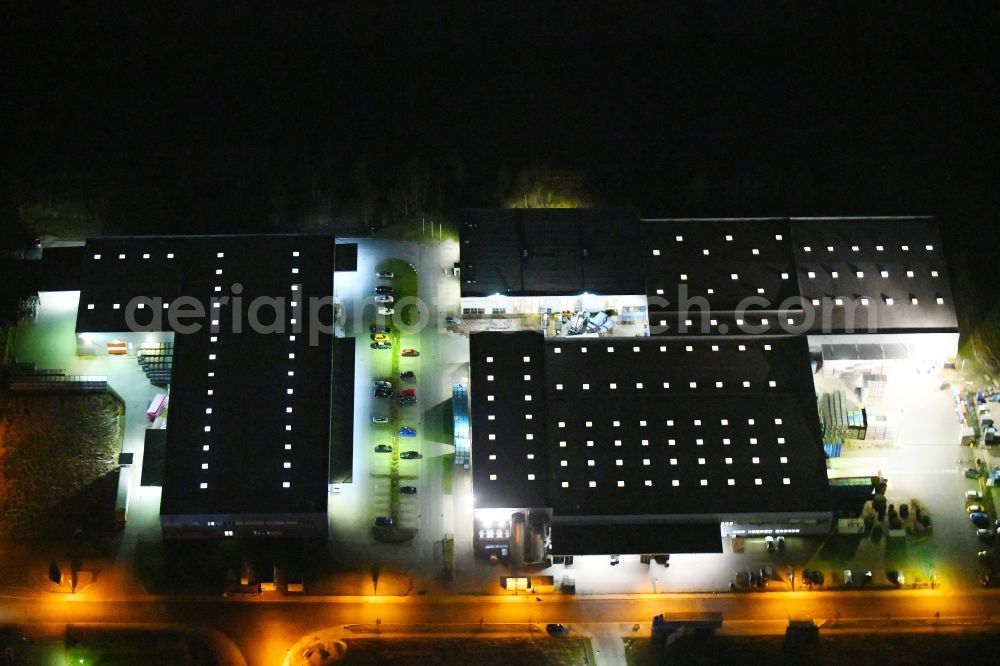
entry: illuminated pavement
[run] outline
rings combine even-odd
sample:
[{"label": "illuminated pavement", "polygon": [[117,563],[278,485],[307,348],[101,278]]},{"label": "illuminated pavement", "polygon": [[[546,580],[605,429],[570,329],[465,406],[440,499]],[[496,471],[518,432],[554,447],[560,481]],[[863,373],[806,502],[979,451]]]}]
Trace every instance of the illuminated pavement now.
[{"label": "illuminated pavement", "polygon": [[[917,499],[927,507],[934,522],[933,540],[934,564],[938,575],[955,584],[975,586],[984,570],[976,561],[976,552],[983,549],[965,512],[964,491],[978,487],[976,481],[964,478],[963,471],[976,456],[991,460],[989,451],[959,446],[959,425],[950,391],[940,389],[942,383],[957,383],[956,371],[942,370],[930,375],[901,371],[891,374],[884,395],[878,398],[869,397],[865,402],[870,414],[896,413],[899,418],[899,446],[894,448],[845,449],[844,458],[871,460],[889,481],[887,501],[897,506]],[[864,543],[856,558],[857,568],[872,568],[876,576],[883,572],[884,539],[881,545]]]},{"label": "illuminated pavement", "polygon": [[[632,634],[632,624],[640,623],[639,635],[648,635],[650,619],[659,612],[722,612],[726,630],[741,633],[782,633],[789,617],[811,617],[819,624],[828,619],[870,619],[872,625],[907,618],[932,618],[939,612],[941,619],[979,617],[984,619],[1000,612],[1000,595],[994,592],[902,591],[886,592],[816,592],[698,595],[648,595],[587,598],[518,596],[457,597],[438,598],[315,598],[273,603],[254,600],[155,599],[119,601],[91,601],[84,595],[33,600],[5,599],[0,605],[0,622],[32,623],[129,622],[200,624],[220,630],[234,640],[251,666],[273,666],[281,663],[288,648],[309,634],[358,623],[467,625],[476,623],[535,624],[558,622],[574,627],[582,623],[589,634],[601,637],[601,644],[614,645],[607,639]],[[604,650],[602,663],[617,663]]]},{"label": "illuminated pavement", "polygon": [[122,451],[134,455],[130,486],[127,523],[113,569],[103,571],[100,585],[120,590],[141,591],[128,574],[132,567],[132,559],[138,539],[155,540],[160,538],[159,512],[160,487],[141,487],[141,477],[145,432],[151,426],[145,411],[154,395],[165,390],[150,384],[134,356],[77,356],[75,331],[79,292],[42,292],[37,320],[19,326],[15,343],[15,354],[18,359],[35,363],[38,368],[66,369],[67,374],[98,375],[107,377],[109,385],[123,401],[125,407]]},{"label": "illuminated pavement", "polygon": [[[471,551],[471,509],[456,522],[455,498],[468,498],[468,486],[458,469],[452,484],[453,494],[443,494],[443,456],[453,452],[449,437],[434,437],[442,430],[439,417],[451,394],[451,382],[464,380],[468,353],[467,340],[444,330],[440,325],[445,315],[459,312],[458,280],[443,273],[458,260],[458,243],[423,243],[356,239],[359,246],[357,273],[337,275],[336,291],[346,313],[345,333],[356,337],[354,459],[352,484],[338,484],[339,492],[331,493],[329,505],[331,539],[341,560],[348,566],[369,566],[373,561],[412,572],[415,577],[431,580],[441,569],[441,540],[446,533],[465,539]],[[401,423],[417,429],[416,439],[394,437],[396,430],[371,424],[372,414],[389,414],[390,400],[372,397],[371,378],[391,375],[391,353],[369,349],[369,327],[373,319],[372,305],[366,312],[362,302],[371,296],[376,282],[375,271],[382,262],[395,258],[414,265],[418,272],[420,298],[428,305],[428,324],[417,333],[406,335],[401,346],[419,348],[420,357],[400,359],[399,369],[416,371],[417,407],[398,407]],[[420,529],[413,543],[399,546],[375,543],[370,530],[374,517],[389,513],[389,454],[374,454],[375,444],[391,444],[396,451],[415,449],[425,455],[421,461],[398,460],[400,473],[411,478],[406,484],[418,486],[417,496],[401,496],[400,525]],[[389,324],[399,331],[398,320]],[[402,384],[394,377],[397,388]]]}]

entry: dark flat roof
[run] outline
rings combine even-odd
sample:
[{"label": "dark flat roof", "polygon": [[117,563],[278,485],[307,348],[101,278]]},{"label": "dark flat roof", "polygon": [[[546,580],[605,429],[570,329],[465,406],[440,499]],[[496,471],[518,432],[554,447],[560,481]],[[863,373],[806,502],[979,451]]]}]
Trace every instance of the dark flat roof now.
[{"label": "dark flat roof", "polygon": [[638,294],[642,292],[638,224],[634,216],[624,211],[587,209],[473,209],[462,212],[461,248],[462,296],[515,295],[558,295],[588,293],[601,294]]},{"label": "dark flat roof", "polygon": [[813,398],[788,393],[777,395],[684,395],[667,398],[638,398],[609,400],[607,396],[553,400],[548,403],[550,415],[550,504],[557,515],[690,514],[719,514],[824,510],[825,506],[825,467]]},{"label": "dark flat roof", "polygon": [[829,504],[823,451],[806,339],[800,336],[705,339],[595,338],[546,340],[537,332],[479,333],[472,334],[474,487],[477,507],[552,507],[556,516],[684,515],[827,510]]},{"label": "dark flat roof", "polygon": [[[311,345],[307,326],[309,298],[333,298],[334,240],[332,235],[260,235],[242,236],[96,238],[87,241],[83,272],[85,276],[77,321],[78,331],[127,331],[124,306],[132,296],[160,297],[169,304],[182,295],[199,301],[206,317],[186,320],[202,325],[193,333],[174,332],[174,358],[160,514],[326,513],[331,431],[331,335],[319,335]],[[258,303],[257,319],[269,329],[254,331],[248,314],[256,298],[273,299]],[[322,309],[320,319],[329,324],[332,307]],[[169,318],[164,316],[160,329],[171,330]],[[231,298],[214,308],[212,298]]]},{"label": "dark flat roof", "polygon": [[[129,330],[126,318],[129,302],[136,298],[158,299],[168,304],[181,295],[201,297],[197,289],[185,284],[185,266],[191,272],[205,257],[193,237],[101,237],[89,239],[76,255],[83,265],[79,268],[80,282],[72,288],[81,290],[76,332],[116,332]],[[136,322],[152,324],[152,330],[169,330],[166,316],[162,320],[162,325],[155,325],[152,315],[152,304],[145,303],[143,313],[135,309]],[[148,311],[150,319],[144,318]]]},{"label": "dark flat roof", "polygon": [[337,243],[335,250],[335,270],[352,272],[357,270],[358,248],[357,243]]},{"label": "dark flat roof", "polygon": [[38,291],[71,291],[79,289],[86,279],[83,273],[84,260],[86,249],[83,245],[69,246],[44,247],[40,261],[22,261],[17,264],[20,269],[27,270],[32,272],[30,279],[32,286]]},{"label": "dark flat roof", "polygon": [[144,437],[143,459],[141,473],[141,486],[163,486],[164,463],[167,438],[167,431],[163,429],[146,429]]},{"label": "dark flat roof", "polygon": [[[700,220],[643,220],[641,230],[646,283],[645,293],[650,300],[650,311],[676,312],[683,307],[682,295],[707,303],[709,311],[717,314],[733,312],[743,299],[750,297],[766,300],[767,304],[754,309],[769,312],[782,311],[781,303],[798,293],[791,246],[788,219],[704,219]],[[660,299],[667,299],[669,304],[660,303]]]},{"label": "dark flat roof", "polygon": [[[817,333],[957,331],[957,324],[938,225],[934,219],[919,217],[869,218],[769,218],[635,219],[627,212],[584,209],[479,209],[464,211],[461,235],[462,296],[517,295],[646,294],[652,335],[730,335],[772,333]],[[704,311],[706,324],[692,327],[684,322],[697,320]]]},{"label": "dark flat roof", "polygon": [[[302,308],[311,298],[330,297],[333,287],[333,239],[318,243],[314,237],[292,236],[214,237],[192,245],[192,260],[184,274],[185,288],[208,297],[221,285],[224,293],[239,282],[245,305],[258,296],[285,299],[287,309],[278,319],[284,333],[254,332],[244,323],[242,332],[236,333],[230,305],[221,306],[217,333],[207,327],[198,333],[175,336],[174,367],[161,514],[218,513],[326,513],[331,420],[331,335],[321,335],[312,345],[304,323],[308,313],[294,315],[289,304],[294,300]],[[260,315],[262,321],[273,321],[273,312]]]},{"label": "dark flat roof", "polygon": [[[957,331],[957,322],[944,252],[937,222],[931,219],[912,218],[887,220],[792,220],[792,233],[799,285],[802,296],[816,306],[825,308],[830,312],[824,319],[832,332],[879,330],[889,332]],[[820,321],[814,331],[819,332]]]},{"label": "dark flat roof", "polygon": [[704,523],[644,524],[589,524],[583,525],[559,523],[551,527],[552,552],[556,554],[591,555],[603,555],[637,553],[722,553],[722,543],[719,524],[715,522]]},{"label": "dark flat roof", "polygon": [[330,453],[330,467],[329,478],[331,483],[346,482],[351,481],[353,466],[354,434],[354,404],[355,344],[354,338],[334,338],[332,350],[333,356],[332,406],[332,431]]},{"label": "dark flat roof", "polygon": [[547,507],[547,447],[545,441],[544,341],[540,335],[532,332],[503,333],[477,333],[470,336],[474,491],[477,507]]},{"label": "dark flat roof", "polygon": [[644,220],[641,227],[651,330],[652,335],[705,335],[751,333],[819,333],[957,331],[957,324],[938,225],[934,219],[915,217],[893,218],[797,218]]}]

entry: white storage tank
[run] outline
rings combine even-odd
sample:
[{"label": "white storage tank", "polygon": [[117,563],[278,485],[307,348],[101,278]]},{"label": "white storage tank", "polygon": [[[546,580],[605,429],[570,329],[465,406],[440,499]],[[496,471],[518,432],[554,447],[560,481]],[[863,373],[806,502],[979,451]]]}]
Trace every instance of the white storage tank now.
[{"label": "white storage tank", "polygon": [[524,564],[525,558],[525,513],[517,512],[513,514],[511,521],[510,544],[510,564],[513,566],[520,566]]},{"label": "white storage tank", "polygon": [[530,514],[528,522],[529,528],[526,541],[527,551],[525,557],[526,561],[530,563],[540,562],[543,558],[544,546],[545,513],[534,512]]},{"label": "white storage tank", "polygon": [[525,558],[529,563],[534,563],[542,561],[543,548],[542,546],[543,542],[541,529],[531,528],[528,540],[528,549]]}]

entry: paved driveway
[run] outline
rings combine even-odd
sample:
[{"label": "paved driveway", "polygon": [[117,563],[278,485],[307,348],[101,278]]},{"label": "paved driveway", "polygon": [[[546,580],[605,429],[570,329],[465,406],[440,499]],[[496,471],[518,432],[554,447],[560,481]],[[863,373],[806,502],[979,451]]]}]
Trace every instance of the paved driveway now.
[{"label": "paved driveway", "polygon": [[[443,316],[459,312],[459,281],[444,272],[457,261],[458,243],[422,243],[359,239],[358,272],[350,279],[338,279],[336,290],[346,312],[346,333],[356,337],[354,464],[353,483],[343,485],[330,499],[331,532],[344,558],[362,565],[373,561],[431,575],[440,568],[441,540],[445,533],[467,534],[471,548],[471,511],[464,527],[455,525],[452,497],[442,493],[445,471],[441,457],[452,452],[450,437],[430,437],[441,433],[440,414],[451,397],[451,382],[467,380],[468,340],[442,328]],[[400,417],[398,423],[416,428],[417,438],[399,438],[395,428],[371,424],[372,414],[390,414],[390,399],[374,399],[371,388],[372,377],[391,378],[398,389],[402,384],[392,371],[390,352],[369,349],[369,328],[375,315],[360,304],[374,292],[376,267],[388,259],[398,259],[414,265],[418,271],[419,295],[427,308],[428,324],[403,345],[418,348],[421,356],[413,358],[401,357],[398,371],[413,370],[416,374],[417,406],[396,408]],[[416,485],[418,495],[400,497],[400,524],[421,530],[414,543],[397,547],[374,542],[369,529],[375,516],[388,513],[390,484],[388,477],[390,455],[373,453],[375,444],[390,444],[397,450],[418,450],[425,456],[420,460],[399,460],[399,471],[404,480],[400,485]],[[390,324],[398,330],[400,321]]]}]

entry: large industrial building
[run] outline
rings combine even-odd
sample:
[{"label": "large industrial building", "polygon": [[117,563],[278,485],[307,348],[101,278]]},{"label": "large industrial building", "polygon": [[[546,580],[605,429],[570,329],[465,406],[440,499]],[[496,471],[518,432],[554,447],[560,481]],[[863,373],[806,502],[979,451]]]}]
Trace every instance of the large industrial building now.
[{"label": "large industrial building", "polygon": [[90,239],[82,246],[47,251],[42,261],[43,291],[79,290],[79,303],[76,328],[79,355],[120,354],[138,360],[152,382],[169,394],[165,439],[148,430],[143,485],[162,485],[160,520],[165,538],[264,536],[326,536],[328,483],[351,465],[353,417],[354,343],[328,334],[316,335],[305,319],[310,316],[332,329],[334,269],[355,270],[356,247],[337,244],[331,235],[112,237]]},{"label": "large industrial building", "polygon": [[653,335],[719,335],[775,333],[808,335],[810,348],[825,361],[840,361],[845,354],[857,354],[857,360],[877,364],[884,359],[884,345],[905,345],[905,351],[893,346],[890,354],[903,352],[915,363],[936,362],[957,352],[958,329],[942,244],[935,220],[927,218],[768,218],[762,219],[692,220],[643,220],[639,223],[644,250],[645,292],[649,305],[650,330]]},{"label": "large industrial building", "polygon": [[[719,551],[724,535],[826,533],[833,513],[814,374],[857,376],[862,383],[898,369],[924,370],[955,356],[959,335],[937,222],[927,218],[636,219],[614,211],[467,211],[462,226],[463,313],[471,320],[472,448],[477,550],[531,561],[544,552],[565,555]],[[627,314],[638,310],[646,320],[636,327]],[[603,282],[593,277],[598,266],[610,274]],[[597,328],[576,323],[611,320]]]},{"label": "large industrial building", "polygon": [[643,274],[637,268],[641,259],[639,228],[634,217],[626,211],[582,209],[476,209],[464,212],[461,233],[461,271],[463,282],[462,297],[511,296],[546,296],[575,295],[587,292],[595,294],[634,294],[642,292]]},{"label": "large industrial building", "polygon": [[[551,549],[556,554],[698,552],[721,550],[719,523],[756,524],[799,532],[826,530],[830,516],[824,462],[806,345],[801,337],[734,338],[720,341],[604,338],[545,339],[539,332],[487,333],[472,335],[474,489],[477,507],[527,512],[540,508],[551,509]],[[615,538],[594,539],[594,532]]]}]

